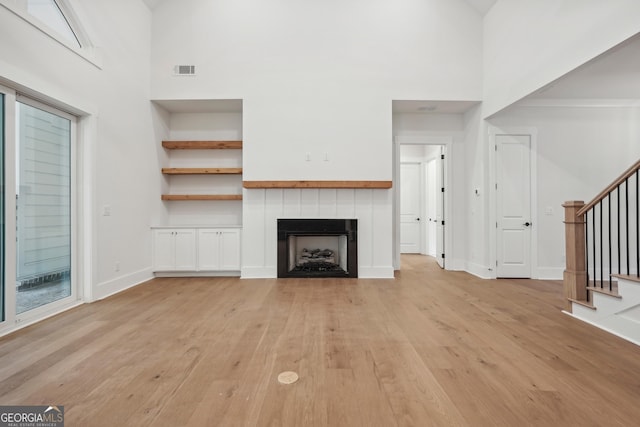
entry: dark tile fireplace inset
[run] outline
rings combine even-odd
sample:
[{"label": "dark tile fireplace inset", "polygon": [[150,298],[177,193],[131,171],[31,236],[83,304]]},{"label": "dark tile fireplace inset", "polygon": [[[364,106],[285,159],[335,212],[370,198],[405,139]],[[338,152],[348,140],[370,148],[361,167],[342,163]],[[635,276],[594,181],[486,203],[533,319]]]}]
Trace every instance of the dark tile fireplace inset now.
[{"label": "dark tile fireplace inset", "polygon": [[278,219],[277,229],[278,233],[278,251],[277,258],[279,278],[292,277],[343,277],[358,278],[357,247],[357,219]]}]

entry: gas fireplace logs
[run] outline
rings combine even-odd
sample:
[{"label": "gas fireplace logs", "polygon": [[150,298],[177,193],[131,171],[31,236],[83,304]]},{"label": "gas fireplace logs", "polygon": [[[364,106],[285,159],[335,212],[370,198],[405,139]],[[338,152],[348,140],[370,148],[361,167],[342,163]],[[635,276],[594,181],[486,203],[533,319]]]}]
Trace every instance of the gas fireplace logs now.
[{"label": "gas fireplace logs", "polygon": [[335,264],[335,260],[334,251],[327,249],[311,249],[311,250],[304,248],[301,253],[297,260],[297,265],[301,266],[310,263],[320,263]]}]

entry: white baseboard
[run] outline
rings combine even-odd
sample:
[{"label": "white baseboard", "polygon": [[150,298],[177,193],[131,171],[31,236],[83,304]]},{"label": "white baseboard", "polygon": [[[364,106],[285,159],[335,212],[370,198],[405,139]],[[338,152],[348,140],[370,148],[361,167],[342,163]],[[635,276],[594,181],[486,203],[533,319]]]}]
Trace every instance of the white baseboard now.
[{"label": "white baseboard", "polygon": [[93,301],[100,300],[150,280],[154,278],[151,266],[150,267],[130,274],[124,275],[102,283],[100,283],[94,288],[93,297]]},{"label": "white baseboard", "polygon": [[562,267],[537,267],[537,280],[562,280],[563,276],[564,268]]},{"label": "white baseboard", "polygon": [[31,319],[18,323],[10,325],[4,323],[0,323],[0,337],[4,336],[26,327],[43,321],[49,318],[79,306],[85,303],[85,302],[78,300],[62,307],[56,308],[55,310],[43,313],[41,317]]},{"label": "white baseboard", "polygon": [[[562,280],[564,270],[563,268],[541,267],[536,270],[535,280]],[[488,267],[475,263],[467,262],[464,270],[469,273],[480,278],[487,279],[495,278],[495,272]]]},{"label": "white baseboard", "polygon": [[240,277],[240,271],[175,271],[173,272],[154,272],[155,277]]},{"label": "white baseboard", "polygon": [[277,267],[242,267],[240,275],[241,279],[258,279],[273,278],[277,278]]},{"label": "white baseboard", "polygon": [[445,259],[445,270],[454,271],[466,271],[466,262],[462,260],[458,259]]},{"label": "white baseboard", "polygon": [[477,277],[484,279],[490,279],[494,278],[494,272],[486,266],[475,263],[467,262],[466,265],[465,271]]},{"label": "white baseboard", "polygon": [[[598,322],[595,322],[590,320],[573,314],[569,312],[563,310],[563,314],[564,313],[578,320],[582,321],[612,334],[628,341],[636,345],[640,346],[640,336],[638,333],[634,333],[635,336],[629,335],[622,332],[620,327],[613,328]],[[636,331],[637,329],[637,323],[630,321],[625,322],[626,323],[631,326],[629,330]]]},{"label": "white baseboard", "polygon": [[360,266],[358,269],[358,278],[363,278],[370,279],[368,278],[383,279],[394,279],[394,270],[392,266],[386,267],[364,267]]}]

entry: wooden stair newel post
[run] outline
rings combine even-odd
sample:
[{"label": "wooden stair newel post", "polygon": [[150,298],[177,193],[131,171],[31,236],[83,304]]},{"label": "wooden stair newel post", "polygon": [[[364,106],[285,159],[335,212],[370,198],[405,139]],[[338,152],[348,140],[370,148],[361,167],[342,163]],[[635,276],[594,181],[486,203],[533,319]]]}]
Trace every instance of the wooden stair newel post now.
[{"label": "wooden stair newel post", "polygon": [[578,211],[585,205],[583,201],[567,201],[562,205],[565,210],[565,221],[566,268],[563,274],[564,292],[566,300],[566,310],[571,312],[571,299],[581,301],[586,301],[587,297],[587,281],[585,245],[585,225],[584,214],[578,215]]}]

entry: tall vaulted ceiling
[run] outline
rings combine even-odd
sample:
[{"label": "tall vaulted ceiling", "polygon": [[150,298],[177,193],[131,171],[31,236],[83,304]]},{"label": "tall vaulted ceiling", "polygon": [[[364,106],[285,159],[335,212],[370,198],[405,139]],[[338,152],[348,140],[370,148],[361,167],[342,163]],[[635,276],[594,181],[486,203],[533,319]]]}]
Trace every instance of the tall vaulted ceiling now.
[{"label": "tall vaulted ceiling", "polygon": [[[587,99],[640,99],[640,86],[636,83],[640,77],[640,61],[638,61],[640,50],[640,35],[604,54],[536,92],[524,99],[531,100],[548,99],[574,99],[578,98]],[[497,0],[464,0],[471,7],[484,17],[497,1]],[[162,2],[175,0],[141,0],[152,10],[159,6]]]}]

